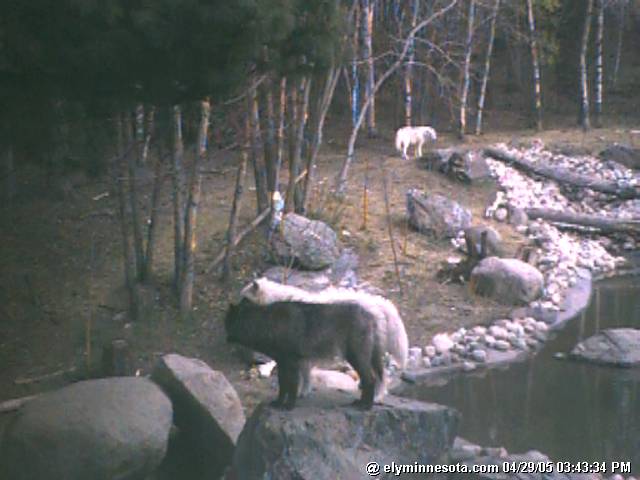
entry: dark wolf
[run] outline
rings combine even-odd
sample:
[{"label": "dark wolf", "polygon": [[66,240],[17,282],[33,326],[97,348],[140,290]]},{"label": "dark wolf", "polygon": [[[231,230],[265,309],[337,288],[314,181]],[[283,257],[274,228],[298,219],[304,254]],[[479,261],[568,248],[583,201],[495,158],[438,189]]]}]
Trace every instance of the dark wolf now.
[{"label": "dark wolf", "polygon": [[258,305],[244,298],[238,305],[231,305],[225,317],[225,326],[228,342],[240,344],[263,353],[276,361],[278,369],[279,395],[273,405],[290,410],[294,408],[299,388],[301,371],[310,360],[339,355],[349,362],[359,375],[362,395],[354,404],[365,409],[372,409],[375,392],[383,377],[383,348],[377,318],[357,303],[322,304],[299,302],[277,302],[266,305]]}]

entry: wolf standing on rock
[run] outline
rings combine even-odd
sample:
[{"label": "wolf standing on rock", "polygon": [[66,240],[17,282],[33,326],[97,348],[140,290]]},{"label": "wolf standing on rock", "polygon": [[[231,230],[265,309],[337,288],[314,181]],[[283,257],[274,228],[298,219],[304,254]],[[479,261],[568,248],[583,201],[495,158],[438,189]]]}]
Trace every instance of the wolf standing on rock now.
[{"label": "wolf standing on rock", "polygon": [[[242,296],[258,304],[265,305],[275,302],[288,301],[295,301],[308,303],[329,304],[348,302],[355,302],[374,316],[378,322],[383,350],[389,353],[396,363],[400,370],[404,370],[407,362],[409,343],[405,327],[398,311],[394,304],[386,298],[361,291],[342,288],[328,288],[319,292],[310,292],[293,286],[281,284],[262,277],[247,285],[241,292]],[[304,364],[302,370],[302,395],[310,392],[310,365]],[[384,381],[376,395],[379,401],[385,393],[385,386]]]},{"label": "wolf standing on rock", "polygon": [[279,395],[274,405],[288,409],[294,409],[298,394],[301,369],[305,363],[311,360],[338,354],[347,360],[360,376],[362,395],[354,404],[366,409],[372,409],[376,389],[384,378],[383,351],[378,321],[373,314],[356,303],[318,304],[299,302],[277,302],[266,305],[259,305],[244,298],[238,305],[231,305],[225,317],[225,327],[228,342],[240,344],[258,351],[272,358],[277,362],[279,386]]}]

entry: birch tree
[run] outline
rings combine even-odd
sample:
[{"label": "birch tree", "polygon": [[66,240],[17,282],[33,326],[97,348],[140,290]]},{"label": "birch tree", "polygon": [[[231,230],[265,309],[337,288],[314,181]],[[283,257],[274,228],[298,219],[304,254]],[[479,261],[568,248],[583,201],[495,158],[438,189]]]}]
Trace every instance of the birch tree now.
[{"label": "birch tree", "polygon": [[594,108],[595,122],[596,127],[602,127],[603,92],[603,80],[604,76],[603,67],[603,46],[604,24],[604,0],[596,0],[597,10],[596,48],[596,57],[595,100]]},{"label": "birch tree", "polygon": [[482,131],[482,120],[487,86],[490,72],[491,60],[495,36],[496,25],[500,4],[500,0],[495,0],[492,11],[489,32],[489,37],[487,43],[487,49],[485,57],[484,70],[478,101],[476,123],[476,127],[475,131],[476,135],[480,135]]},{"label": "birch tree", "polygon": [[614,65],[612,75],[612,86],[615,87],[618,79],[618,75],[620,64],[621,57],[622,53],[623,37],[625,24],[625,9],[627,0],[619,0],[618,5],[619,10],[618,13],[618,21],[616,49]]},{"label": "birch tree", "polygon": [[[375,0],[362,0],[362,6],[364,21],[364,44],[367,63],[366,96],[371,94],[375,81],[375,66],[373,56],[372,40],[373,34]],[[367,113],[367,126],[368,134],[371,138],[377,135],[376,124],[375,96],[372,100]]]},{"label": "birch tree", "polygon": [[581,98],[579,114],[579,123],[585,131],[590,129],[589,96],[588,79],[587,60],[588,42],[590,33],[593,5],[593,0],[586,0],[586,9],[581,42],[580,57],[580,65],[579,69]]},{"label": "birch tree", "polygon": [[469,92],[470,82],[470,69],[472,49],[474,23],[475,17],[475,0],[470,0],[467,21],[467,33],[465,47],[465,55],[463,67],[463,78],[460,111],[460,120],[458,136],[462,139],[466,132],[467,100]]},{"label": "birch tree", "polygon": [[193,290],[195,278],[196,227],[196,222],[201,192],[201,174],[199,170],[200,163],[204,160],[207,150],[207,138],[211,108],[209,99],[205,99],[200,104],[201,111],[198,137],[197,152],[192,162],[187,193],[188,197],[184,222],[183,261],[183,268],[180,287],[180,310],[183,314],[191,311],[193,300]]},{"label": "birch tree", "polygon": [[529,42],[531,54],[533,75],[534,97],[534,103],[535,121],[537,130],[541,131],[543,127],[542,118],[541,80],[540,75],[540,69],[537,46],[535,21],[533,7],[533,0],[526,0],[528,25],[529,29]]},{"label": "birch tree", "polygon": [[[405,126],[412,126],[413,116],[413,97],[412,92],[413,70],[415,59],[415,38],[411,38],[409,46],[407,64],[405,70],[404,86],[405,88]],[[413,0],[411,28],[415,28],[419,12],[419,0]]]}]

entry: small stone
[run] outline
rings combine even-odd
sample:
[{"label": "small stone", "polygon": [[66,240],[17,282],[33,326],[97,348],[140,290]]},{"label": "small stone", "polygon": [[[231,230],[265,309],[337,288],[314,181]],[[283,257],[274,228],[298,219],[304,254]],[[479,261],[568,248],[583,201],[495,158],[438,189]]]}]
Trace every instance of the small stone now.
[{"label": "small stone", "polygon": [[562,352],[555,352],[553,356],[555,359],[562,360],[566,359],[567,357],[566,353]]},{"label": "small stone", "polygon": [[507,337],[508,335],[508,331],[504,328],[496,325],[492,325],[489,329],[489,332],[494,338],[499,339],[503,339]]},{"label": "small stone", "polygon": [[509,342],[502,340],[497,340],[494,345],[494,349],[501,351],[506,351],[510,349],[510,345]]},{"label": "small stone", "polygon": [[485,363],[487,360],[487,352],[484,350],[480,349],[476,349],[471,352],[471,356],[473,360],[479,363]]},{"label": "small stone", "polygon": [[435,335],[432,340],[432,343],[435,347],[437,352],[442,354],[448,351],[453,347],[454,343],[447,333],[441,333]]},{"label": "small stone", "polygon": [[434,356],[434,357],[430,359],[431,365],[433,367],[437,367],[441,365],[442,363],[442,357],[438,356]]},{"label": "small stone", "polygon": [[531,348],[537,348],[539,345],[539,343],[535,338],[529,337],[527,338],[526,339],[526,344]]},{"label": "small stone", "polygon": [[498,207],[500,208],[497,208],[494,214],[494,218],[498,221],[500,222],[504,222],[507,220],[508,216],[508,211],[507,209],[503,207]]},{"label": "small stone", "polygon": [[464,362],[463,363],[463,370],[466,371],[472,371],[476,369],[477,367],[475,363],[470,361],[466,361]]},{"label": "small stone", "polygon": [[429,345],[424,348],[424,352],[427,357],[432,358],[436,356],[436,349],[434,346],[430,345]]},{"label": "small stone", "polygon": [[276,362],[275,361],[271,361],[264,364],[258,365],[257,370],[258,368],[258,373],[259,377],[263,378],[267,378],[270,377],[273,371],[276,366]]},{"label": "small stone", "polygon": [[483,453],[488,456],[490,457],[497,458],[504,458],[508,456],[508,454],[507,450],[503,447],[485,447]]},{"label": "small stone", "polygon": [[410,359],[419,360],[422,356],[422,349],[418,347],[413,347],[409,348],[409,357]]},{"label": "small stone", "polygon": [[472,330],[474,334],[478,335],[479,336],[485,335],[487,331],[487,328],[483,326],[474,326]]},{"label": "small stone", "polygon": [[521,350],[526,350],[528,349],[526,341],[522,338],[517,338],[515,342],[512,343],[513,346]]},{"label": "small stone", "polygon": [[486,345],[492,348],[496,341],[496,338],[491,335],[485,335],[483,340]]},{"label": "small stone", "polygon": [[431,360],[429,357],[424,357],[422,360],[424,369],[425,368],[431,368],[432,365]]},{"label": "small stone", "polygon": [[547,324],[545,322],[539,321],[535,323],[536,329],[543,332],[547,332],[549,328]]}]

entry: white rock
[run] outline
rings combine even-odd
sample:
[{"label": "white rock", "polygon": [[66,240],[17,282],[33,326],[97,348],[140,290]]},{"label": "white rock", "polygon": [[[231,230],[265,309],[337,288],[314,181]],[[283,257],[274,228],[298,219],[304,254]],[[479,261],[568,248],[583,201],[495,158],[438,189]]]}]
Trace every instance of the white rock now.
[{"label": "white rock", "polygon": [[494,338],[499,339],[503,339],[507,337],[509,332],[504,328],[496,325],[493,325],[489,327],[489,332]]},{"label": "white rock", "polygon": [[421,359],[422,357],[422,349],[418,347],[413,347],[409,348],[409,358],[417,361]]},{"label": "white rock", "polygon": [[429,345],[424,348],[424,353],[428,358],[432,358],[436,356],[436,349],[433,345]]},{"label": "white rock", "polygon": [[429,357],[424,357],[422,360],[424,369],[425,368],[431,368],[432,365],[431,360]]},{"label": "white rock", "polygon": [[432,344],[435,346],[437,353],[444,353],[449,351],[453,347],[454,343],[447,333],[441,333],[435,335],[432,340]]},{"label": "white rock", "polygon": [[479,336],[485,335],[487,331],[487,328],[483,326],[474,326],[472,330],[474,334],[478,335]]},{"label": "white rock", "polygon": [[463,370],[466,371],[472,371],[476,369],[477,367],[475,363],[470,361],[465,361],[463,364]]},{"label": "white rock", "polygon": [[258,365],[257,367],[259,376],[263,378],[267,378],[270,377],[273,371],[276,366],[276,362],[274,361],[269,361],[269,362],[262,364]]}]

